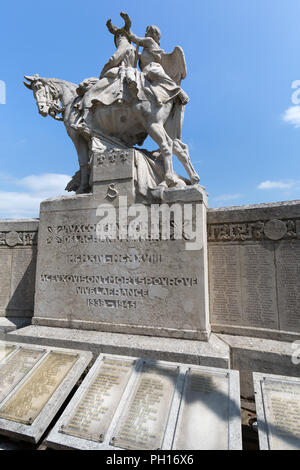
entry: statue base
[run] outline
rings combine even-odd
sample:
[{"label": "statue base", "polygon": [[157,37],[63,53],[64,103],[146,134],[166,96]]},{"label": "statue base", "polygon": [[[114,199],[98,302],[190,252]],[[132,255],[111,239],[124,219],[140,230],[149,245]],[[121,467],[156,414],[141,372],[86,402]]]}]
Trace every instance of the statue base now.
[{"label": "statue base", "polygon": [[[41,204],[39,229],[35,305],[33,325],[177,338],[208,340],[210,333],[208,306],[207,246],[206,223],[207,196],[203,188],[195,186],[185,190],[179,188],[161,189],[161,197],[165,202],[160,206],[157,193],[152,196],[155,203],[140,204],[136,191],[136,149],[114,149],[94,155],[91,176],[92,193],[46,200]],[[154,209],[163,211],[158,216],[161,225],[154,227]],[[175,201],[176,211],[171,210]],[[136,227],[138,218],[141,227]]]}]

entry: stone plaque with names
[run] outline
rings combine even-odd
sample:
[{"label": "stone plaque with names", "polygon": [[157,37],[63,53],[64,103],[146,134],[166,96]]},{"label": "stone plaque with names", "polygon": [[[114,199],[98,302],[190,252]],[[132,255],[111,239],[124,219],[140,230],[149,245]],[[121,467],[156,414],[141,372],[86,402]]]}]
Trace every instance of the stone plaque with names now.
[{"label": "stone plaque with names", "polygon": [[300,332],[300,243],[297,241],[281,241],[278,245],[276,252],[277,276],[279,313],[280,317],[280,325],[282,330]]},{"label": "stone plaque with names", "polygon": [[209,267],[210,301],[210,310],[212,323],[221,324],[240,324],[242,320],[241,277],[240,272],[240,265],[239,246],[235,245],[229,246],[223,246],[218,244],[209,246]]},{"label": "stone plaque with names", "polygon": [[275,253],[274,241],[265,242],[237,244],[211,244],[209,248],[209,268],[210,290],[211,317],[213,325],[227,325],[239,327],[278,329],[279,325],[278,316]]},{"label": "stone plaque with names", "polygon": [[10,354],[14,351],[16,347],[12,345],[6,345],[2,343],[0,345],[0,363]]},{"label": "stone plaque with names", "polygon": [[[229,374],[211,373],[203,373],[192,369],[187,372],[185,382],[178,422],[173,449],[178,450],[212,450],[216,449],[220,450],[224,450],[228,449],[229,424]],[[198,421],[194,418],[198,416]]]},{"label": "stone plaque with names", "polygon": [[112,444],[118,447],[129,449],[133,449],[148,450],[161,448],[171,404],[179,371],[178,367],[162,366],[155,366],[145,363],[141,371],[130,401],[119,422],[116,430],[115,435],[112,439]]},{"label": "stone plaque with names", "polygon": [[[242,449],[241,428],[239,374],[237,371],[147,359],[101,354],[46,439],[47,446],[56,449],[106,450],[116,451],[124,449],[135,450],[208,449]],[[108,394],[101,407],[96,406],[95,396],[99,396],[99,388],[102,394],[103,385],[94,384],[103,372],[104,360],[109,362],[108,374],[111,366],[116,370],[116,363],[125,364],[133,371],[122,393],[118,384],[107,387]],[[74,423],[78,429],[70,428],[70,423]],[[121,383],[121,376],[117,373],[117,381]],[[128,372],[124,371],[124,378]],[[105,373],[105,387],[107,382]],[[111,377],[116,377],[114,372]]]},{"label": "stone plaque with names", "polygon": [[0,365],[0,403],[28,373],[42,357],[46,350],[28,349],[24,348],[20,348],[17,352],[8,359],[4,364]]},{"label": "stone plaque with names", "polygon": [[59,386],[75,363],[78,359],[78,355],[55,352],[51,351],[41,364],[17,391],[11,396],[9,400],[0,407],[0,418],[3,418],[25,424],[31,425],[42,410],[57,388]]},{"label": "stone plaque with names", "polygon": [[100,363],[94,379],[79,403],[75,411],[70,418],[65,426],[62,427],[61,432],[71,435],[100,442],[104,440],[108,428],[131,375],[133,370],[134,360],[121,360],[108,358],[104,358]]},{"label": "stone plaque with names", "polygon": [[296,378],[254,373],[253,375],[256,395],[255,395],[257,411],[260,446],[261,449],[278,450],[300,450],[300,379]]},{"label": "stone plaque with names", "polygon": [[[0,341],[0,355],[2,352],[2,362],[0,359],[0,433],[5,435],[15,440],[24,440],[33,443],[37,443],[45,432],[49,425],[91,361],[93,353],[82,351],[38,345]],[[6,352],[6,358],[3,357]]]}]

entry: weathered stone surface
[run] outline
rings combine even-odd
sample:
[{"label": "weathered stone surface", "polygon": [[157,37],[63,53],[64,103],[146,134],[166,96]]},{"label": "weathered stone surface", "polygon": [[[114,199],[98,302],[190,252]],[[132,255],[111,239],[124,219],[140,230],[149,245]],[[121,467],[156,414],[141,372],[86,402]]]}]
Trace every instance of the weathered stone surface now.
[{"label": "weathered stone surface", "polygon": [[[56,326],[105,331],[199,339],[208,339],[210,332],[208,316],[208,294],[206,232],[206,206],[201,202],[193,203],[193,210],[197,217],[197,243],[185,239],[171,240],[151,239],[149,230],[144,240],[131,240],[129,235],[122,236],[117,232],[117,240],[100,240],[97,234],[97,225],[100,219],[98,205],[106,201],[93,194],[82,199],[79,195],[78,204],[73,198],[69,199],[47,201],[41,204],[38,262],[36,284],[35,313],[33,321],[35,325]],[[150,207],[142,205],[147,217],[150,216]],[[89,209],[80,209],[87,201],[90,197]],[[121,200],[117,198],[115,202],[116,208]],[[186,246],[193,245],[192,250]]]},{"label": "weathered stone surface", "polygon": [[[0,363],[0,404],[4,399],[17,385],[33,368],[38,361],[39,361],[46,351],[45,349],[31,349],[23,347],[19,349],[5,361],[5,365]],[[0,417],[1,415],[1,408],[0,410]]]},{"label": "weathered stone surface", "polygon": [[99,442],[103,441],[120,400],[123,394],[129,379],[133,371],[133,367],[136,361],[125,359],[103,358],[93,379],[74,412],[65,426],[61,428],[61,433]]},{"label": "weathered stone surface", "polygon": [[278,329],[278,312],[276,298],[276,270],[274,260],[274,247],[266,242],[262,242],[258,245],[254,244],[235,245],[213,244],[209,247],[210,288],[211,302],[211,320],[213,324],[230,325]]},{"label": "weathered stone surface", "polygon": [[87,352],[57,348],[44,348],[34,345],[27,347],[17,343],[0,342],[0,346],[15,346],[16,350],[0,363],[0,376],[3,371],[4,377],[1,381],[0,396],[0,433],[18,439],[37,442],[45,431],[68,395],[92,359],[91,353]]},{"label": "weathered stone surface", "polygon": [[[0,223],[0,279],[1,286],[0,301],[0,317],[13,318],[31,318],[33,313],[35,278],[36,260],[36,250],[38,223],[38,220],[2,220]],[[5,325],[2,327],[0,323],[0,331],[6,331]]]},{"label": "weathered stone surface", "polygon": [[200,365],[209,367],[228,368],[230,364],[229,346],[219,339],[216,335],[212,334],[208,342],[171,338],[164,338],[152,336],[134,335],[104,332],[79,330],[66,328],[49,327],[41,326],[29,326],[7,334],[7,340],[30,344],[37,344],[49,346],[66,347],[73,349],[87,350],[92,352],[95,359],[100,353],[111,354],[119,354],[129,356],[137,356],[168,361],[173,361]]},{"label": "weathered stone surface", "polygon": [[[139,449],[157,450],[158,448],[163,450],[183,448],[179,444],[184,445],[183,449],[241,449],[241,426],[238,372],[234,371],[193,366],[191,373],[198,378],[204,376],[212,386],[208,393],[207,382],[201,384],[198,379],[197,387],[191,390],[189,379],[190,369],[186,364],[155,361],[118,356],[105,356],[101,354],[57,423],[47,438],[47,445],[54,448],[102,450]],[[112,387],[107,388],[107,380],[102,381],[96,389],[93,385],[99,373],[99,368],[104,361],[109,361],[109,367],[113,367],[114,388],[120,384],[120,368],[124,362],[136,359],[135,364],[131,366],[131,375],[126,388],[122,387],[122,394],[117,408],[112,400],[114,393]],[[91,418],[98,407],[104,390],[106,394],[109,405],[106,411],[111,417],[111,422],[105,428],[105,433],[95,439],[87,434],[92,422]],[[84,420],[88,422],[80,438],[66,428],[79,406],[81,410],[76,426],[80,427]],[[213,422],[211,406],[217,405]],[[215,429],[214,423],[218,423],[219,432]],[[201,408],[201,415],[194,413]],[[202,405],[204,399],[208,407]],[[188,397],[194,399],[187,402]]]},{"label": "weathered stone surface", "polygon": [[300,370],[299,365],[292,360],[295,355],[294,343],[273,340],[242,336],[222,335],[217,336],[228,345],[230,349],[231,363],[230,367],[240,371],[241,392],[241,396],[246,399],[254,399],[254,393],[252,372],[257,372],[270,374],[287,375],[295,377],[300,377]]},{"label": "weathered stone surface", "polygon": [[260,447],[261,450],[300,450],[300,430],[299,426],[300,420],[300,379],[284,376],[253,373],[257,417]]},{"label": "weathered stone surface", "polygon": [[193,367],[187,371],[178,422],[174,440],[173,450],[218,450],[237,449],[241,448],[240,435],[240,409],[239,386],[239,374],[235,370],[230,372],[210,369],[202,371]]},{"label": "weathered stone surface", "polygon": [[208,227],[210,307],[212,330],[221,333],[230,333],[287,340],[298,338],[300,331],[300,314],[298,296],[300,289],[299,271],[300,267],[300,204],[298,200],[285,203],[263,204],[255,206],[234,207],[208,210]]}]

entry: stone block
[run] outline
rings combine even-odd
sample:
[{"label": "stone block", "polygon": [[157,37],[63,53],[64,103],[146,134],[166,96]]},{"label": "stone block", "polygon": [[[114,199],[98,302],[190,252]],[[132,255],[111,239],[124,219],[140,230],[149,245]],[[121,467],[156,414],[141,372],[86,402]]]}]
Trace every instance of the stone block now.
[{"label": "stone block", "polygon": [[[16,318],[31,318],[33,314],[34,306],[35,272],[36,271],[37,241],[38,220],[32,220],[4,220],[0,221],[0,282],[1,286],[0,301],[0,317],[14,320]],[[6,331],[6,328],[0,323],[0,332]]]}]

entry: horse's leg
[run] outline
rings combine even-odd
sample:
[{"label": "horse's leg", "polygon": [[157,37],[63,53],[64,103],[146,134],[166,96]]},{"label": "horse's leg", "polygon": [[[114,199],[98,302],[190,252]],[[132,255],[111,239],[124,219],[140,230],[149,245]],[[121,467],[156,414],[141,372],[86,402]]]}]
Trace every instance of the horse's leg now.
[{"label": "horse's leg", "polygon": [[165,180],[168,185],[172,185],[177,183],[178,179],[175,175],[173,170],[172,157],[172,152],[173,142],[166,132],[162,124],[158,123],[152,123],[147,125],[147,132],[150,136],[159,146],[162,154],[165,172]]},{"label": "horse's leg", "polygon": [[173,140],[173,150],[174,154],[178,157],[179,161],[182,163],[190,178],[192,184],[197,184],[200,180],[199,176],[195,170],[191,162],[188,149],[188,146],[182,142],[178,139]]},{"label": "horse's leg", "polygon": [[80,168],[80,174],[81,176],[80,181],[80,185],[76,193],[80,194],[88,192],[89,188],[89,177],[88,170],[89,156],[89,152],[88,145],[84,138],[77,132],[72,129],[68,129],[68,133],[73,142],[77,152],[78,160]]}]

